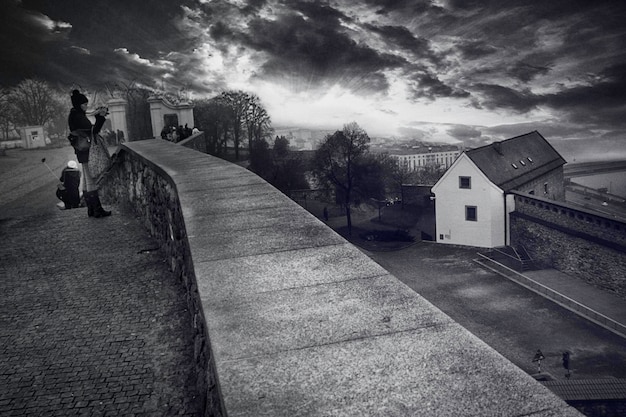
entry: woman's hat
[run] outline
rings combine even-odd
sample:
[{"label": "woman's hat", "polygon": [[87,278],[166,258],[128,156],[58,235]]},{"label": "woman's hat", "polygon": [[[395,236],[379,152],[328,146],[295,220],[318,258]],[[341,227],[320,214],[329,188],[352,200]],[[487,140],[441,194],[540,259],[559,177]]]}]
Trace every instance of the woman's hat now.
[{"label": "woman's hat", "polygon": [[79,109],[80,109],[81,104],[85,103],[89,102],[88,101],[87,97],[79,92],[79,90],[74,90],[72,91],[71,100],[72,104],[74,108]]},{"label": "woman's hat", "polygon": [[77,162],[73,160],[69,160],[71,161],[68,161],[67,166],[69,168],[76,169],[77,167]]}]

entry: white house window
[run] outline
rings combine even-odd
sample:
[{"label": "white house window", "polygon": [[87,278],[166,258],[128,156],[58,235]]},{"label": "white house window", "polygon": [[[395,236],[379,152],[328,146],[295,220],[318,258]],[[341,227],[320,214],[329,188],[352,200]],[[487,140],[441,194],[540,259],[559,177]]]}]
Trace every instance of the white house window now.
[{"label": "white house window", "polygon": [[477,221],[477,207],[475,206],[465,206],[465,213],[466,221]]},{"label": "white house window", "polygon": [[464,189],[471,189],[471,177],[467,176],[459,176],[459,188]]}]

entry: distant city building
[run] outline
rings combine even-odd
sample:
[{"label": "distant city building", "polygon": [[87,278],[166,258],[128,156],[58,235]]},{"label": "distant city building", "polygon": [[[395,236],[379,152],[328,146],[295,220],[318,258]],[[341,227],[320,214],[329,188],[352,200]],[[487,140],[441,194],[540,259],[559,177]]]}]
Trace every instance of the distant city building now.
[{"label": "distant city building", "polygon": [[407,167],[412,170],[416,170],[421,167],[430,166],[449,168],[456,159],[462,152],[458,149],[438,150],[434,151],[431,147],[426,153],[423,149],[418,152],[414,149],[410,149],[399,151],[395,150],[390,152],[390,156],[396,159],[399,165]]}]

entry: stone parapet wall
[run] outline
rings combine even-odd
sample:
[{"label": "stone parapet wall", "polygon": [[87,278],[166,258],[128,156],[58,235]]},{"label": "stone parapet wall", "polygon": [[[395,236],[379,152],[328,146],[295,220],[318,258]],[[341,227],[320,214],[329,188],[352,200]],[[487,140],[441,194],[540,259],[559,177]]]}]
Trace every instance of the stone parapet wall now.
[{"label": "stone parapet wall", "polygon": [[520,193],[515,193],[515,212],[545,221],[568,231],[572,234],[578,234],[582,237],[589,237],[598,241],[605,240],[607,245],[612,246],[616,249],[626,251],[626,223],[601,214],[573,206],[569,204]]},{"label": "stone parapet wall", "polygon": [[301,207],[254,174],[238,166],[167,141],[151,140],[122,144],[112,170],[102,182],[103,198],[131,206],[163,247],[167,261],[187,288],[197,339],[196,359],[200,387],[206,392],[206,415],[215,416],[374,416],[453,416],[503,415],[580,416],[578,412],[421,297]]},{"label": "stone parapet wall", "polygon": [[510,214],[511,245],[515,247],[524,246],[533,259],[542,266],[555,268],[626,299],[626,224],[617,220],[566,204],[551,201],[532,196],[519,194],[515,196],[515,211]]},{"label": "stone parapet wall", "polygon": [[204,132],[198,132],[187,138],[177,143],[181,146],[187,147],[187,148],[196,150],[203,153],[208,153],[205,135]]},{"label": "stone parapet wall", "polygon": [[204,400],[206,410],[212,410],[206,415],[217,416],[225,415],[219,391],[200,298],[198,294],[193,265],[186,236],[186,230],[175,184],[170,177],[159,167],[131,152],[125,147],[121,147],[116,156],[114,166],[100,181],[100,193],[103,200],[127,206],[136,213],[152,236],[156,238],[160,245],[170,269],[181,281],[187,292],[187,303],[192,318],[194,338],[194,360],[196,364],[196,384],[198,391],[206,393]]}]

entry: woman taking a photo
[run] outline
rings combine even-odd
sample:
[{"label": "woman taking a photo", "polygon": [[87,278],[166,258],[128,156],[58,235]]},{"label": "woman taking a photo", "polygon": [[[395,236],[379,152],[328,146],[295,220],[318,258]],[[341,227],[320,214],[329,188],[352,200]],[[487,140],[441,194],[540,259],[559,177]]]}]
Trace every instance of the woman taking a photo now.
[{"label": "woman taking a photo", "polygon": [[86,206],[88,207],[88,215],[97,218],[109,216],[112,212],[103,209],[99,198],[96,180],[91,174],[89,168],[89,147],[85,148],[77,146],[80,140],[88,139],[90,143],[93,143],[95,137],[100,131],[106,119],[107,108],[100,108],[95,115],[96,122],[92,125],[86,114],[88,100],[86,96],[82,94],[77,90],[73,90],[71,97],[72,106],[68,118],[68,123],[70,131],[70,141],[75,150],[78,162],[82,164],[85,190],[83,194]]}]

